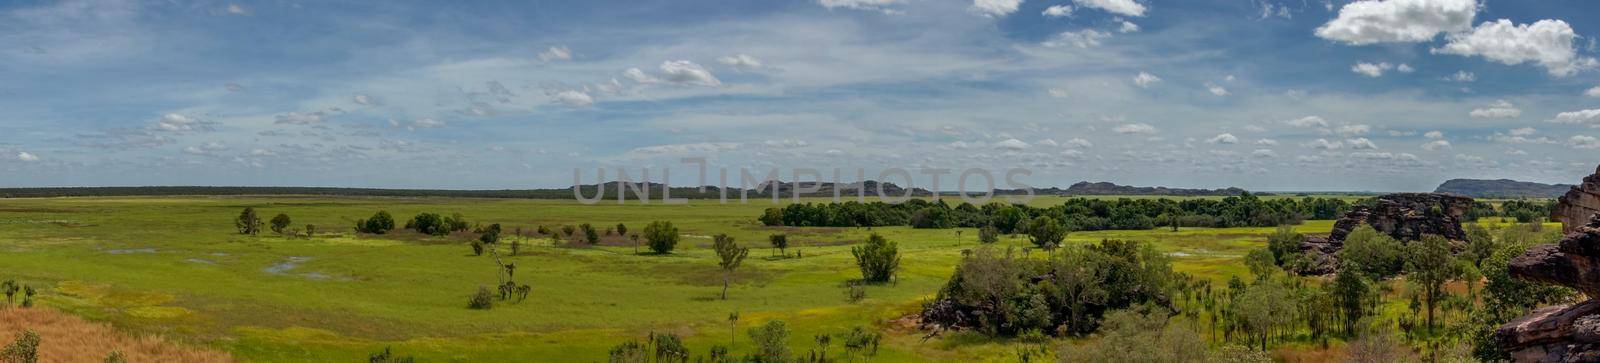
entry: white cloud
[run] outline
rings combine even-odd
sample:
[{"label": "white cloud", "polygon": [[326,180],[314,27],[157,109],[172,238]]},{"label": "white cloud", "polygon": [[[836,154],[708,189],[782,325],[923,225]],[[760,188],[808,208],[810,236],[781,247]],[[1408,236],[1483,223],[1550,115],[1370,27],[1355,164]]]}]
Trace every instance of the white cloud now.
[{"label": "white cloud", "polygon": [[1068,98],[1069,96],[1068,92],[1065,90],[1057,88],[1052,88],[1046,91],[1051,97],[1056,98]]},{"label": "white cloud", "polygon": [[1272,150],[1266,149],[1257,149],[1252,152],[1252,156],[1259,158],[1273,158],[1277,157],[1277,153]]},{"label": "white cloud", "polygon": [[267,149],[263,149],[257,148],[259,149],[254,149],[250,151],[249,156],[273,156],[278,155],[271,150]]},{"label": "white cloud", "polygon": [[1352,125],[1342,125],[1334,130],[1339,134],[1345,136],[1350,136],[1363,135],[1371,132],[1371,127],[1364,124],[1356,124]]},{"label": "white cloud", "polygon": [[652,146],[637,148],[630,151],[630,153],[641,154],[674,154],[700,152],[715,152],[731,150],[739,148],[740,144],[736,143],[713,143],[707,142],[705,143],[677,144]]},{"label": "white cloud", "polygon": [[1054,47],[1075,46],[1081,48],[1087,48],[1099,46],[1102,40],[1112,37],[1111,33],[1090,29],[1075,31],[1067,31],[1060,33],[1056,36],[1042,44],[1047,47]]},{"label": "white cloud", "polygon": [[1053,18],[1058,18],[1071,16],[1074,10],[1073,6],[1065,5],[1054,5],[1045,9],[1042,13],[1043,16]]},{"label": "white cloud", "polygon": [[1078,6],[1100,9],[1115,14],[1137,17],[1143,16],[1147,10],[1145,6],[1133,0],[1073,0]]},{"label": "white cloud", "polygon": [[1297,119],[1284,121],[1284,123],[1291,126],[1304,128],[1311,127],[1320,127],[1324,128],[1328,126],[1328,124],[1323,118],[1316,116],[1308,116]]},{"label": "white cloud", "polygon": [[659,66],[660,76],[648,74],[637,68],[631,68],[625,71],[624,76],[638,83],[645,84],[653,84],[662,83],[692,86],[717,87],[722,85],[721,81],[703,67],[691,61],[682,60],[665,61]]},{"label": "white cloud", "polygon": [[200,121],[192,117],[176,113],[168,113],[163,115],[156,126],[161,130],[174,132],[183,131],[191,131],[199,129],[201,125]]},{"label": "white cloud", "polygon": [[1352,72],[1373,78],[1380,77],[1388,70],[1393,69],[1393,65],[1386,62],[1375,63],[1359,62],[1351,67]]},{"label": "white cloud", "polygon": [[1550,75],[1558,77],[1570,76],[1581,70],[1596,67],[1597,61],[1593,58],[1580,56],[1573,44],[1577,36],[1571,27],[1562,20],[1541,20],[1531,24],[1515,25],[1509,20],[1501,19],[1493,22],[1484,22],[1471,31],[1447,36],[1449,42],[1442,47],[1431,50],[1436,53],[1470,56],[1481,56],[1489,60],[1509,65],[1515,65],[1532,62],[1544,67]]},{"label": "white cloud", "polygon": [[1356,138],[1354,139],[1348,139],[1344,142],[1349,145],[1351,149],[1358,150],[1371,150],[1378,149],[1378,146],[1370,140],[1366,138]]},{"label": "white cloud", "polygon": [[1207,143],[1216,144],[1234,144],[1238,143],[1238,138],[1233,135],[1229,133],[1223,133],[1216,136],[1206,141]]},{"label": "white cloud", "polygon": [[1336,141],[1331,141],[1320,138],[1301,145],[1304,147],[1313,149],[1328,150],[1337,150],[1343,148],[1343,143]]},{"label": "white cloud", "polygon": [[17,152],[16,159],[20,161],[27,162],[35,162],[41,160],[37,156],[31,153],[25,152]]},{"label": "white cloud", "polygon": [[819,0],[818,3],[824,7],[829,9],[840,8],[859,10],[877,11],[889,14],[896,14],[900,12],[892,6],[905,2],[902,0]]},{"label": "white cloud", "polygon": [[1459,71],[1451,76],[1445,79],[1452,81],[1465,83],[1469,82],[1473,82],[1477,80],[1477,77],[1475,73],[1464,71]]},{"label": "white cloud", "polygon": [[1499,100],[1494,104],[1487,108],[1480,108],[1472,110],[1469,115],[1475,118],[1512,118],[1519,117],[1523,112],[1507,100]]},{"label": "white cloud", "polygon": [[1443,138],[1443,136],[1442,132],[1438,131],[1429,131],[1424,134],[1425,139],[1426,138],[1431,139],[1439,139]]},{"label": "white cloud", "polygon": [[1031,146],[1026,143],[1017,139],[1008,139],[1003,141],[997,142],[993,147],[997,149],[1008,150],[1021,150],[1029,148]]},{"label": "white cloud", "polygon": [[555,95],[556,100],[561,103],[569,106],[578,107],[586,107],[594,104],[594,99],[588,94],[584,92],[575,90],[569,90],[560,92]]},{"label": "white cloud", "polygon": [[1396,71],[1403,73],[1411,73],[1415,71],[1415,68],[1406,63],[1402,63],[1396,67]]},{"label": "white cloud", "polygon": [[408,129],[427,129],[438,128],[446,126],[444,122],[429,118],[421,118],[414,121],[407,125]]},{"label": "white cloud", "polygon": [[981,15],[988,17],[1003,17],[1017,11],[1023,0],[973,0],[970,10]]},{"label": "white cloud", "polygon": [[372,105],[376,104],[375,100],[367,94],[356,94],[352,96],[352,101],[357,104],[362,105]]},{"label": "white cloud", "polygon": [[1037,144],[1045,146],[1054,147],[1056,147],[1060,145],[1059,143],[1052,139],[1048,139],[1041,140],[1037,142]]},{"label": "white cloud", "polygon": [[239,15],[243,15],[249,13],[245,8],[238,4],[230,4],[226,7],[226,11],[231,14]]},{"label": "white cloud", "polygon": [[1120,33],[1131,33],[1140,31],[1141,28],[1136,24],[1128,21],[1122,21],[1119,30]]},{"label": "white cloud", "polygon": [[1129,124],[1125,124],[1117,126],[1113,130],[1114,132],[1122,134],[1154,134],[1158,131],[1155,127],[1144,123],[1133,123]]},{"label": "white cloud", "polygon": [[746,54],[739,54],[735,55],[727,56],[718,59],[719,62],[725,65],[731,66],[739,70],[753,70],[762,68],[763,64],[761,60]]},{"label": "white cloud", "polygon": [[226,150],[228,148],[222,142],[208,142],[198,146],[190,146],[183,149],[184,153],[199,155],[208,155],[214,152]]},{"label": "white cloud", "polygon": [[1508,133],[1513,136],[1529,136],[1537,132],[1535,128],[1529,127],[1520,128],[1509,130]]},{"label": "white cloud", "polygon": [[537,58],[544,62],[571,60],[572,56],[570,49],[563,45],[559,46],[552,46],[537,55]]},{"label": "white cloud", "polygon": [[1446,140],[1434,140],[1421,145],[1421,148],[1430,151],[1434,151],[1451,148],[1452,145]]},{"label": "white cloud", "polygon": [[1273,139],[1258,139],[1255,143],[1256,145],[1273,146],[1279,145],[1279,142]]},{"label": "white cloud", "polygon": [[1568,146],[1578,149],[1600,149],[1600,138],[1583,135],[1579,135],[1569,138]]},{"label": "white cloud", "polygon": [[1216,96],[1226,96],[1230,94],[1227,89],[1219,85],[1207,82],[1206,86],[1208,91],[1209,92]]},{"label": "white cloud", "polygon": [[1353,45],[1362,45],[1380,43],[1413,43],[1430,41],[1441,33],[1468,30],[1478,10],[1477,0],[1361,0],[1344,5],[1336,18],[1317,28],[1314,33],[1321,38]]},{"label": "white cloud", "polygon": [[1554,119],[1548,120],[1548,122],[1564,124],[1588,124],[1594,126],[1600,127],[1600,109],[1589,109],[1577,111],[1559,113]]},{"label": "white cloud", "polygon": [[316,112],[305,113],[297,112],[291,112],[275,116],[275,124],[281,124],[304,125],[318,124],[324,122],[324,112]]},{"label": "white cloud", "polygon": [[1585,93],[1586,96],[1591,97],[1600,98],[1600,86],[1596,86],[1596,87],[1588,89]]},{"label": "white cloud", "polygon": [[763,141],[763,145],[771,148],[786,149],[791,149],[805,147],[811,145],[804,140],[786,139],[780,140],[769,140]]},{"label": "white cloud", "polygon": [[1269,131],[1266,128],[1258,125],[1247,125],[1242,128],[1246,131],[1258,133]]},{"label": "white cloud", "polygon": [[1141,72],[1133,78],[1133,82],[1138,86],[1142,88],[1147,88],[1156,83],[1162,82],[1162,79],[1152,74],[1145,72]]},{"label": "white cloud", "polygon": [[1074,138],[1068,141],[1064,144],[1069,148],[1089,148],[1093,147],[1093,143],[1087,140],[1080,138]]}]

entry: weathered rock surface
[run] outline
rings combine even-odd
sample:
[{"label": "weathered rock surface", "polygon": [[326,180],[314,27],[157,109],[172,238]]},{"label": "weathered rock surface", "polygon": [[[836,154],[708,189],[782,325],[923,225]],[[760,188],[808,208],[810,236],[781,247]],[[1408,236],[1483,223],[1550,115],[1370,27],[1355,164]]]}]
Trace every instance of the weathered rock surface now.
[{"label": "weathered rock surface", "polygon": [[1592,215],[1600,212],[1600,168],[1597,168],[1596,173],[1584,178],[1582,183],[1573,187],[1564,195],[1560,197],[1558,206],[1551,216],[1552,220],[1564,223],[1563,233],[1570,233],[1587,222]]},{"label": "weathered rock surface", "polygon": [[1311,236],[1301,245],[1301,251],[1311,259],[1311,265],[1301,273],[1309,275],[1323,275],[1335,272],[1338,265],[1337,252],[1342,249],[1344,240],[1353,230],[1362,225],[1369,225],[1378,231],[1403,242],[1421,239],[1425,235],[1439,235],[1454,241],[1465,241],[1465,233],[1460,224],[1461,218],[1472,206],[1474,199],[1450,194],[1432,193],[1398,193],[1380,196],[1372,206],[1356,206],[1344,216],[1335,222],[1333,229],[1327,237]]},{"label": "weathered rock surface", "polygon": [[1497,329],[1493,338],[1499,347],[1511,353],[1516,362],[1600,362],[1600,303],[1592,299],[1600,294],[1600,216],[1591,215],[1588,224],[1572,226],[1573,231],[1565,236],[1559,244],[1536,246],[1509,262],[1509,272],[1513,277],[1528,281],[1562,285],[1581,291],[1592,298],[1575,304],[1547,307],[1517,319]]}]

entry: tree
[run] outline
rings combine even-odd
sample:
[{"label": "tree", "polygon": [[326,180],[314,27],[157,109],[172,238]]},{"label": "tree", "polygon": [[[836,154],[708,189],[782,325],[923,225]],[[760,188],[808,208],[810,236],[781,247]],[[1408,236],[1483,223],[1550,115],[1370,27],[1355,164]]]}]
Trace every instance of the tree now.
[{"label": "tree", "polygon": [[34,363],[38,362],[38,348],[41,342],[40,336],[32,330],[25,330],[18,339],[0,350],[0,362],[15,363]]},{"label": "tree", "polygon": [[1449,240],[1437,235],[1425,235],[1421,240],[1410,243],[1407,249],[1405,264],[1408,280],[1416,284],[1421,288],[1423,301],[1427,311],[1426,319],[1430,334],[1433,330],[1434,324],[1434,311],[1439,300],[1449,294],[1444,288],[1445,283],[1459,276],[1459,271],[1453,262]]},{"label": "tree", "polygon": [[1382,280],[1398,273],[1403,268],[1404,256],[1403,248],[1399,241],[1381,233],[1369,226],[1362,225],[1351,232],[1344,242],[1344,247],[1339,253],[1339,257],[1346,268],[1354,268],[1366,274],[1369,279],[1376,280]]},{"label": "tree", "polygon": [[618,236],[622,236],[627,235],[627,230],[628,232],[627,226],[622,223],[618,223],[615,228],[616,233]]},{"label": "tree", "polygon": [[769,242],[773,248],[779,249],[780,255],[787,256],[786,251],[785,251],[788,245],[787,235],[783,234],[774,234],[769,236]]},{"label": "tree", "polygon": [[899,265],[900,261],[896,243],[888,241],[879,234],[873,233],[862,246],[853,247],[852,252],[862,273],[863,280],[867,282],[887,282],[892,278]]},{"label": "tree", "polygon": [[314,237],[316,234],[316,226],[311,224],[307,224],[305,227],[305,232],[307,237]]},{"label": "tree", "polygon": [[667,254],[672,252],[680,239],[679,230],[669,221],[653,221],[644,229],[643,233],[651,250],[658,254]]},{"label": "tree", "polygon": [[271,230],[275,233],[282,234],[287,227],[292,223],[291,219],[287,214],[280,213],[270,220]]},{"label": "tree", "polygon": [[1331,285],[1332,292],[1336,307],[1339,311],[1344,331],[1347,337],[1356,335],[1358,322],[1369,313],[1366,309],[1368,298],[1371,293],[1368,285],[1361,272],[1346,268],[1339,270]]},{"label": "tree", "polygon": [[787,344],[789,334],[786,324],[780,320],[772,320],[762,326],[750,329],[748,334],[757,347],[754,358],[759,362],[789,362],[791,354]]},{"label": "tree", "polygon": [[240,234],[251,235],[258,235],[263,224],[262,221],[257,214],[253,207],[246,207],[243,211],[235,220],[235,224]]},{"label": "tree", "polygon": [[1299,254],[1299,249],[1301,244],[1305,239],[1304,235],[1293,231],[1293,227],[1286,225],[1281,225],[1276,230],[1268,239],[1268,246],[1276,265],[1282,266],[1292,259],[1294,254]]},{"label": "tree", "polygon": [[412,218],[405,226],[406,229],[412,229],[419,233],[436,236],[442,236],[451,233],[451,226],[446,223],[444,218],[435,213],[420,213]]},{"label": "tree", "polygon": [[764,226],[779,226],[783,225],[783,211],[779,208],[766,208],[759,220]]},{"label": "tree", "polygon": [[998,242],[1000,231],[993,224],[989,224],[979,229],[979,239],[980,243],[988,244]]},{"label": "tree", "polygon": [[6,301],[7,305],[14,303],[14,297],[17,292],[20,291],[21,287],[15,280],[9,279],[3,282],[0,282],[0,292],[4,293],[6,297]]},{"label": "tree", "polygon": [[480,285],[479,289],[473,294],[469,296],[469,301],[468,308],[476,310],[487,310],[492,309],[493,303],[492,301],[493,295],[488,287]]},{"label": "tree", "polygon": [[1266,351],[1268,347],[1269,333],[1277,327],[1287,324],[1294,315],[1291,299],[1287,291],[1279,284],[1267,282],[1253,285],[1247,288],[1234,302],[1234,312],[1246,330],[1250,332],[1257,341],[1261,350]]},{"label": "tree", "polygon": [[724,273],[724,285],[721,297],[725,301],[734,270],[738,267],[748,254],[748,248],[740,247],[735,243],[733,238],[724,234],[720,234],[714,237],[714,249],[720,259],[719,264]]},{"label": "tree", "polygon": [[1039,247],[1048,251],[1053,250],[1060,245],[1067,235],[1067,231],[1065,227],[1055,219],[1047,216],[1041,216],[1031,220],[1026,223],[1026,232],[1029,236],[1030,242]]},{"label": "tree", "polygon": [[1472,259],[1473,267],[1482,268],[1484,260],[1494,253],[1497,246],[1490,231],[1475,223],[1467,226],[1466,230],[1467,234],[1467,251]]},{"label": "tree", "polygon": [[587,244],[593,245],[597,244],[600,240],[600,235],[596,229],[591,225],[587,223],[580,224],[580,228],[584,234],[584,237]]},{"label": "tree", "polygon": [[395,225],[393,217],[386,211],[379,211],[370,218],[357,221],[357,231],[362,233],[377,234],[384,234],[394,229]]},{"label": "tree", "polygon": [[1257,281],[1268,281],[1275,270],[1279,270],[1272,252],[1264,248],[1250,250],[1245,257],[1245,262],[1251,274],[1255,276]]}]

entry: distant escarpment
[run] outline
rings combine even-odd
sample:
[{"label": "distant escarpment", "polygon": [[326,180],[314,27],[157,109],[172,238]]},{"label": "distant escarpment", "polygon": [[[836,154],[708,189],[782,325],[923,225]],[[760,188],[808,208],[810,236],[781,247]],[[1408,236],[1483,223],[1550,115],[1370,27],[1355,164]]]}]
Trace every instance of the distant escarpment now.
[{"label": "distant escarpment", "polygon": [[1367,225],[1379,232],[1403,242],[1419,240],[1425,235],[1438,235],[1453,241],[1464,241],[1466,237],[1461,225],[1462,218],[1473,205],[1474,199],[1455,195],[1435,193],[1398,193],[1376,197],[1371,205],[1358,205],[1335,222],[1333,229],[1328,236],[1310,236],[1301,244],[1301,251],[1311,258],[1311,265],[1301,273],[1312,275],[1323,275],[1335,272],[1339,265],[1338,252],[1343,249],[1344,241],[1351,231],[1362,225]]},{"label": "distant escarpment", "polygon": [[1449,193],[1478,198],[1555,198],[1561,196],[1574,186],[1571,185],[1557,184],[1548,184],[1518,181],[1506,179],[1493,180],[1475,179],[1451,179],[1443,183],[1436,188],[1435,193]]},{"label": "distant escarpment", "polygon": [[[1094,196],[1117,195],[1164,196],[1239,196],[1248,192],[1243,189],[1234,187],[1219,189],[1190,189],[1180,188],[1127,186],[1106,182],[1085,182],[1077,182],[1065,189],[1055,187],[1036,189],[1036,194],[1045,195]],[[1268,195],[1261,193],[1256,193],[1256,195]]]}]

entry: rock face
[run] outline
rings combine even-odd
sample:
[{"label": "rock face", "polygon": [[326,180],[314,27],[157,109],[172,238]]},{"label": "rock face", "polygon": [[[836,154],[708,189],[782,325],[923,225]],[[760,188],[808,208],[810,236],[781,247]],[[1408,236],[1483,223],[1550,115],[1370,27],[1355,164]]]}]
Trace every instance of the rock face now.
[{"label": "rock face", "polygon": [[1460,224],[1461,218],[1472,206],[1473,199],[1456,195],[1435,193],[1398,193],[1380,196],[1372,206],[1355,206],[1352,210],[1335,222],[1333,229],[1327,237],[1311,236],[1301,245],[1301,251],[1311,258],[1312,263],[1303,274],[1312,275],[1323,275],[1335,272],[1338,265],[1337,252],[1342,249],[1344,240],[1353,230],[1362,225],[1369,225],[1378,231],[1403,242],[1421,239],[1425,235],[1439,235],[1454,241],[1465,241],[1465,233]]},{"label": "rock face", "polygon": [[1575,226],[1558,244],[1536,246],[1509,262],[1509,273],[1516,278],[1529,281],[1562,285],[1581,291],[1592,299],[1574,304],[1548,307],[1519,318],[1497,329],[1493,339],[1499,347],[1512,354],[1513,360],[1519,362],[1600,362],[1600,303],[1591,298],[1600,295],[1600,215],[1591,215],[1587,224]]},{"label": "rock face", "polygon": [[1600,212],[1600,168],[1597,168],[1596,173],[1584,178],[1582,184],[1573,187],[1564,195],[1560,197],[1558,206],[1551,216],[1552,220],[1564,222],[1563,233],[1570,233],[1587,222],[1592,215]]}]

